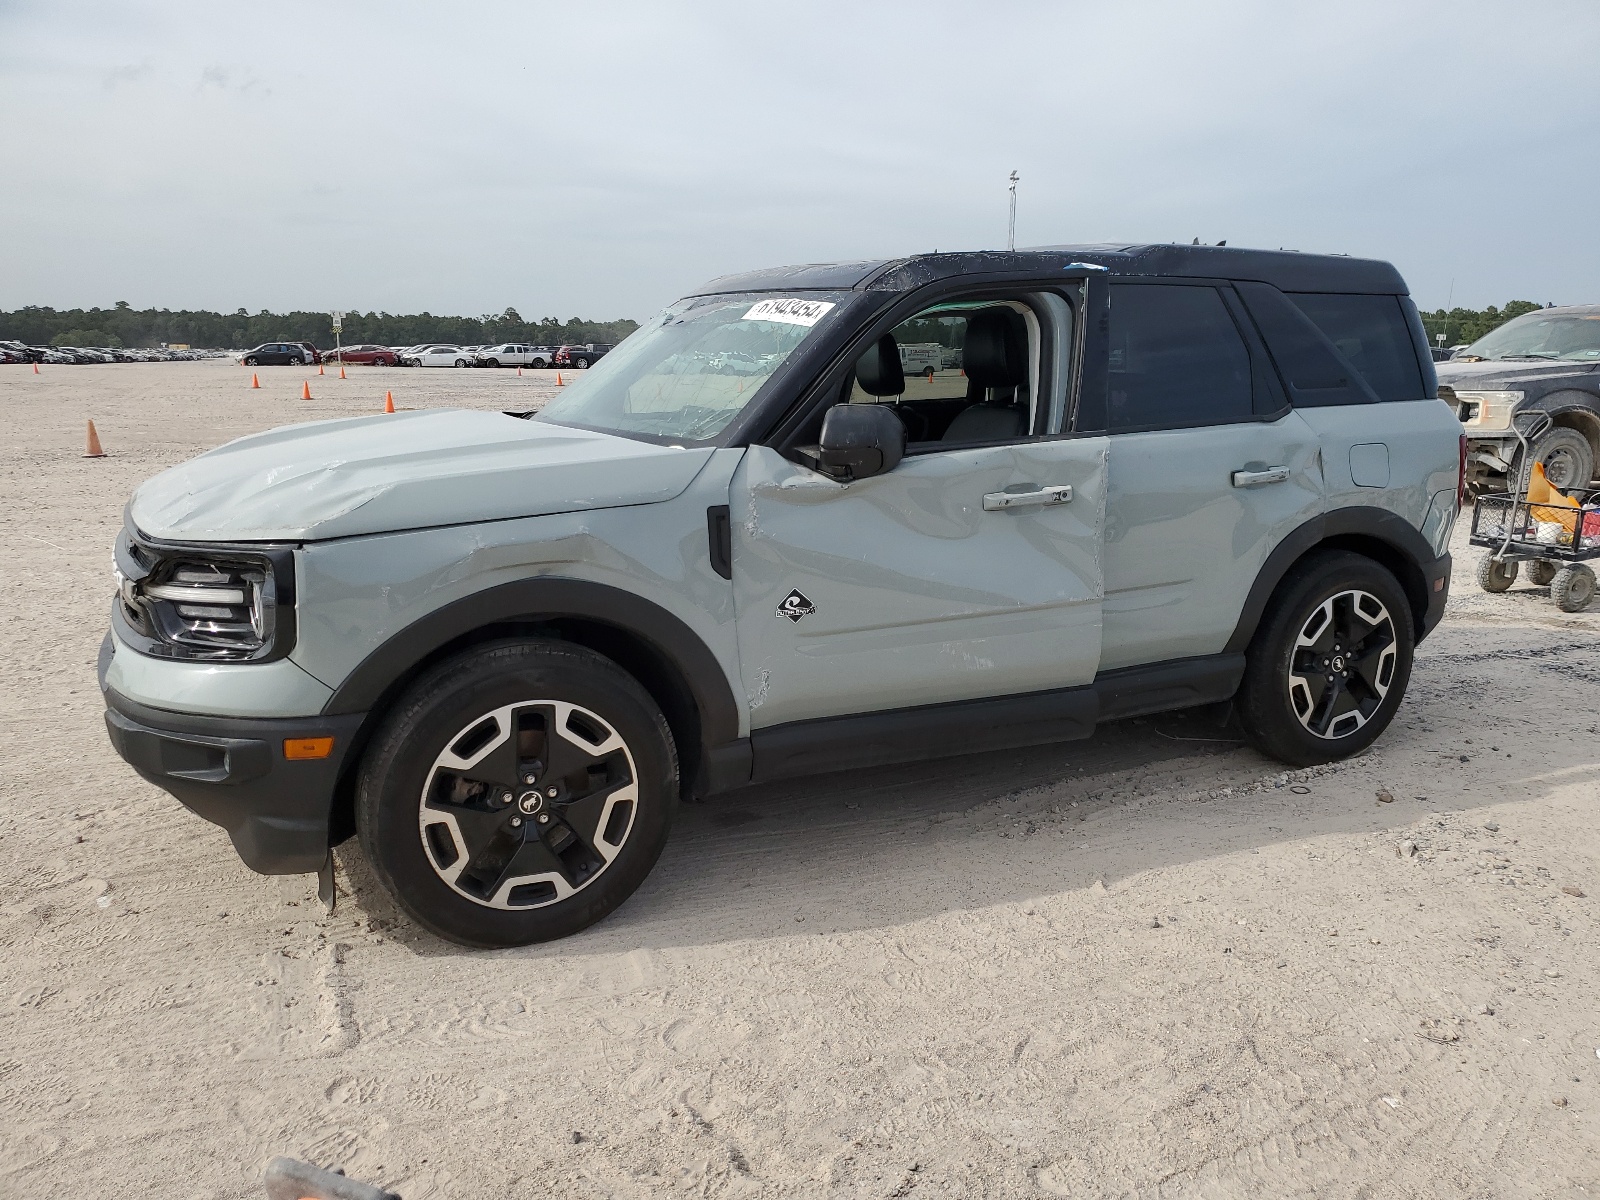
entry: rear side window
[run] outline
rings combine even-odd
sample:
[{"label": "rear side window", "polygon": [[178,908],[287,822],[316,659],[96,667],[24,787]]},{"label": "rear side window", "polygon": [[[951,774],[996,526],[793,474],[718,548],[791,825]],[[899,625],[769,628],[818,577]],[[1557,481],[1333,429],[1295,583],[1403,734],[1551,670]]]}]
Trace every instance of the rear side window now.
[{"label": "rear side window", "polygon": [[1107,426],[1111,431],[1239,422],[1253,418],[1251,362],[1248,350],[1220,295],[1213,287],[1157,284],[1113,284],[1110,290],[1110,331]]},{"label": "rear side window", "polygon": [[1291,293],[1288,298],[1320,329],[1383,401],[1416,400],[1426,395],[1409,325],[1399,297],[1388,295],[1370,295]]}]

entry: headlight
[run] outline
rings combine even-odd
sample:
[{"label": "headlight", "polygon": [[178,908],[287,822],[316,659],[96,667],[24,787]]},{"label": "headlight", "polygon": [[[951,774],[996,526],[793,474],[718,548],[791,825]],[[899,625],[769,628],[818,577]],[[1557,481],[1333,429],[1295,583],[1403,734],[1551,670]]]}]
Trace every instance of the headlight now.
[{"label": "headlight", "polygon": [[1464,425],[1476,429],[1510,430],[1511,426],[1511,416],[1514,408],[1525,397],[1522,391],[1469,391],[1457,389],[1455,395],[1458,405],[1458,414]]},{"label": "headlight", "polygon": [[152,542],[125,529],[116,541],[115,572],[117,580],[116,623],[123,638],[141,652],[157,656],[214,661],[265,661],[284,657],[292,647],[294,634],[293,553],[285,548],[198,546]]}]

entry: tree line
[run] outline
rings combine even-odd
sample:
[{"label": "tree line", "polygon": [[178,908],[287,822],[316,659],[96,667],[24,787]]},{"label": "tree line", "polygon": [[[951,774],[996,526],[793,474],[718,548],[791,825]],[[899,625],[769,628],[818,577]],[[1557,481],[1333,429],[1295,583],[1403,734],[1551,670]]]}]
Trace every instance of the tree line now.
[{"label": "tree line", "polygon": [[1472,343],[1499,326],[1519,316],[1542,309],[1543,305],[1523,300],[1511,300],[1502,308],[1490,306],[1483,310],[1472,310],[1458,307],[1447,311],[1443,309],[1421,314],[1424,326],[1431,342],[1437,344],[1437,334],[1444,333],[1444,346]]},{"label": "tree line", "polygon": [[[242,308],[231,315],[200,310],[134,309],[125,301],[110,308],[59,310],[34,305],[0,313],[0,340],[18,340],[28,344],[144,348],[178,344],[199,348],[244,349],[269,341],[309,341],[320,348],[334,346],[331,315],[317,312],[249,313]],[[633,320],[591,321],[580,318],[525,320],[511,307],[501,313],[474,317],[349,312],[344,315],[340,337],[345,344],[411,345],[432,342],[473,345],[512,341],[546,345],[617,343],[639,326]]]},{"label": "tree line", "polygon": [[[125,301],[110,308],[60,310],[32,305],[0,314],[0,340],[17,340],[32,345],[143,347],[176,344],[200,348],[243,349],[270,341],[309,341],[321,348],[334,345],[331,316],[326,312],[250,313],[241,308],[231,315],[199,310],[134,309]],[[344,316],[341,337],[345,344],[409,345],[432,342],[473,345],[515,341],[543,345],[617,343],[639,326],[633,320],[591,321],[579,318],[527,321],[509,306],[502,313],[473,317],[350,312]],[[1510,319],[1543,307],[1533,302],[1513,299],[1502,308],[1437,310],[1421,316],[1431,342],[1442,332],[1447,346],[1472,342]],[[949,344],[956,331],[954,323],[925,322],[926,341]]]}]

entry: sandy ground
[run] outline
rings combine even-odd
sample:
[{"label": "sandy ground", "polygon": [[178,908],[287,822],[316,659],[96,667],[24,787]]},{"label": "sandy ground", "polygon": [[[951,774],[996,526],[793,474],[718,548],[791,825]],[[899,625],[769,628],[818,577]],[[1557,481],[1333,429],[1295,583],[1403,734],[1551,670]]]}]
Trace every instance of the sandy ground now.
[{"label": "sandy ground", "polygon": [[[109,547],[128,493],[143,477],[230,437],[292,420],[378,410],[387,387],[401,406],[531,407],[553,387],[550,375],[353,368],[348,381],[310,376],[316,400],[300,401],[301,369],[263,369],[260,392],[239,367],[221,363],[0,369],[0,502],[7,550],[0,587],[0,1197],[255,1197],[264,1159],[285,1152],[399,1189],[406,1198],[563,1196],[1572,1197],[1600,1193],[1599,612],[1563,616],[1533,587],[1490,598],[1471,585],[1477,554],[1458,538],[1458,584],[1445,625],[1420,650],[1412,691],[1391,731],[1359,760],[1293,775],[1186,718],[1116,724],[1088,742],[768,787],[685,808],[656,873],[622,910],[583,937],[521,952],[465,952],[414,931],[370,889],[353,846],[341,852],[339,911],[325,915],[307,878],[265,879],[243,868],[223,835],[132,774],[108,747],[92,668],[110,596]],[[111,458],[78,457],[92,415]]]}]

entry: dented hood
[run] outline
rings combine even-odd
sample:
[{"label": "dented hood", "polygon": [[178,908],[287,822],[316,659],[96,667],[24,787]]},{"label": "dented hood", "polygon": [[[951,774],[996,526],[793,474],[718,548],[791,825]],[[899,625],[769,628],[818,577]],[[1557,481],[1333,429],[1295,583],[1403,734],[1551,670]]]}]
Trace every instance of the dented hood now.
[{"label": "dented hood", "polygon": [[134,495],[129,512],[135,527],[154,538],[195,541],[305,541],[667,501],[684,491],[713,450],[673,448],[487,412],[434,410],[290,426],[231,442],[146,481]]}]

